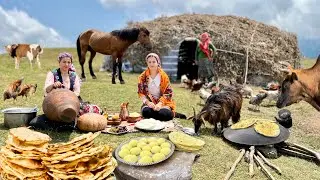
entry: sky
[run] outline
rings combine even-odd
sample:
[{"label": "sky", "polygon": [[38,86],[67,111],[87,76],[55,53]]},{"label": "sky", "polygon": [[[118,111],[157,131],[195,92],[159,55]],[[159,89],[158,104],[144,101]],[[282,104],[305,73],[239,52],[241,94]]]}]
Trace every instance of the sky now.
[{"label": "sky", "polygon": [[197,0],[50,0],[0,0],[0,44],[2,47],[5,45],[19,42],[24,43],[38,43],[46,47],[75,47],[75,43],[76,39],[81,32],[92,28],[107,31],[124,28],[129,21],[140,21],[151,20],[162,15],[169,16],[187,13],[191,13],[223,15],[233,15],[247,17],[279,28],[286,31],[297,33],[299,45],[303,55],[309,57],[317,57],[320,49],[320,0],[203,0],[205,1]]}]

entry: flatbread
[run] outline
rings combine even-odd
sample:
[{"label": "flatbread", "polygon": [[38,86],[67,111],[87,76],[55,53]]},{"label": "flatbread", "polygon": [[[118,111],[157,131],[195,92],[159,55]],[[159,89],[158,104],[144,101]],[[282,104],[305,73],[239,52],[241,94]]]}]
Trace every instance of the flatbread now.
[{"label": "flatbread", "polygon": [[[41,176],[47,172],[43,169],[28,169],[12,163],[7,161],[3,156],[0,156],[0,166],[3,167],[10,169],[9,172],[12,172],[9,174],[12,174],[20,178],[21,179],[25,178],[26,177],[34,177]],[[21,177],[22,175],[22,178]]]},{"label": "flatbread", "polygon": [[[76,137],[78,138],[75,138],[69,142],[65,143],[60,143],[52,145],[49,145],[48,154],[54,154],[66,152],[70,151],[74,149],[77,149],[82,146],[88,143],[93,141],[101,132],[97,132],[93,134],[91,132],[84,135],[80,136],[82,138]],[[73,143],[70,143],[71,142]]]},{"label": "flatbread", "polygon": [[19,128],[14,128],[9,130],[9,134],[16,138],[24,143],[31,145],[40,145],[46,143],[47,143],[52,140],[48,135],[38,132],[31,130],[25,127],[17,127]]},{"label": "flatbread", "polygon": [[279,136],[280,132],[280,128],[278,124],[274,122],[270,121],[259,121],[259,122],[255,124],[254,128],[256,132],[267,137],[275,137]]},{"label": "flatbread", "polygon": [[43,163],[42,165],[40,161],[39,161],[28,159],[7,159],[8,162],[15,164],[28,169],[39,169],[44,168]]},{"label": "flatbread", "polygon": [[196,148],[198,147],[202,147],[206,144],[205,143],[204,141],[193,137],[184,133],[179,131],[174,131],[176,132],[172,132],[169,134],[169,138],[175,145],[179,145],[187,147],[192,147]]},{"label": "flatbread", "polygon": [[7,139],[6,144],[9,145],[13,146],[15,149],[16,150],[20,152],[27,151],[36,151],[46,153],[47,151],[48,144],[43,144],[36,146],[28,144],[26,144],[21,141],[17,140],[17,138],[15,138],[11,135],[9,134]]},{"label": "flatbread", "polygon": [[231,126],[231,129],[244,129],[249,127],[253,125],[257,122],[257,119],[252,118],[248,118],[250,119],[240,120],[240,121],[236,123]]}]

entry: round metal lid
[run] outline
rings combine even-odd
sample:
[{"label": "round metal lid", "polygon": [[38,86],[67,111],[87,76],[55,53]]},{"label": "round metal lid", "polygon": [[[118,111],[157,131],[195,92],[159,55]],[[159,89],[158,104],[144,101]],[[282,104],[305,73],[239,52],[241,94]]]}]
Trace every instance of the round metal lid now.
[{"label": "round metal lid", "polygon": [[285,128],[281,125],[277,123],[278,124],[280,128],[280,132],[279,136],[275,137],[267,137],[262,135],[258,133],[254,130],[254,126],[244,129],[239,129],[235,130],[230,128],[230,127],[225,129],[223,133],[223,136],[228,140],[234,143],[245,145],[255,145],[253,146],[260,145],[267,145],[276,144],[284,141],[288,139],[290,134],[289,130]]}]

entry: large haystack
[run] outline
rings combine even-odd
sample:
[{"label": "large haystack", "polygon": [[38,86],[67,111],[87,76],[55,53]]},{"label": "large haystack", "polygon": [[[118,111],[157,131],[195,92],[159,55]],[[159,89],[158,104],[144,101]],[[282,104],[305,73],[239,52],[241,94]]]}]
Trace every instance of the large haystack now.
[{"label": "large haystack", "polygon": [[[296,35],[288,32],[282,31],[275,27],[264,24],[244,17],[228,16],[202,15],[196,14],[187,14],[183,15],[168,17],[162,17],[151,21],[135,23],[128,23],[128,27],[140,25],[145,26],[151,33],[151,37],[154,47],[153,51],[166,56],[170,49],[178,49],[179,42],[188,37],[198,37],[200,33],[205,31],[211,34],[214,45],[219,49],[241,53],[245,55],[233,54],[219,51],[216,57],[219,77],[235,79],[240,77],[244,78],[246,55],[246,50],[250,45],[249,54],[249,62],[248,81],[253,84],[258,84],[262,85],[266,82],[274,79],[278,79],[283,75],[279,70],[280,66],[277,62],[282,61],[286,61],[296,66],[300,64],[300,55]],[[128,59],[134,60],[134,63],[144,63],[143,59],[148,52],[136,43],[128,49],[127,53]],[[254,31],[255,32],[251,42],[251,38]]]}]

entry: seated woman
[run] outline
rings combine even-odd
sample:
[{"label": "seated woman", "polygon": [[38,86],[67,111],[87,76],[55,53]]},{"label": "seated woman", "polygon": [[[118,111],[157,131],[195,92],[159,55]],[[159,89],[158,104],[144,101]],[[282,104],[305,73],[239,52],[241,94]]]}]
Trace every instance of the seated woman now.
[{"label": "seated woman", "polygon": [[139,77],[138,88],[138,94],[143,104],[141,111],[144,118],[152,118],[163,121],[167,121],[173,119],[176,107],[175,103],[172,98],[173,93],[168,75],[161,69],[161,63],[160,59],[158,55],[154,53],[151,53],[146,56],[146,60],[148,67]]},{"label": "seated woman", "polygon": [[45,96],[54,89],[59,88],[66,88],[74,92],[79,98],[80,92],[80,79],[72,67],[72,59],[73,59],[71,54],[64,52],[65,53],[60,53],[58,57],[59,67],[47,73],[47,75],[45,83]]},{"label": "seated woman", "polygon": [[[58,58],[59,68],[54,69],[48,72],[46,77],[44,89],[45,93],[45,97],[49,93],[54,89],[61,88],[65,88],[75,93],[78,97],[80,101],[80,111],[79,116],[87,112],[90,112],[101,113],[101,108],[90,108],[96,106],[90,104],[87,102],[83,102],[80,96],[80,78],[76,73],[74,68],[72,64],[73,56],[69,53],[65,52],[59,54]],[[55,122],[51,121],[44,115],[40,115],[32,120],[29,124],[35,128],[40,129],[68,130],[74,129],[75,121],[73,123],[69,124],[64,123],[60,122]]]}]

